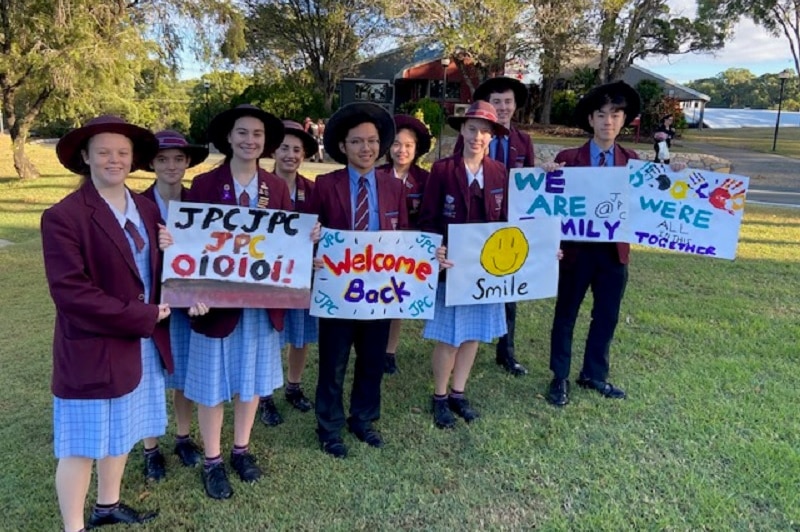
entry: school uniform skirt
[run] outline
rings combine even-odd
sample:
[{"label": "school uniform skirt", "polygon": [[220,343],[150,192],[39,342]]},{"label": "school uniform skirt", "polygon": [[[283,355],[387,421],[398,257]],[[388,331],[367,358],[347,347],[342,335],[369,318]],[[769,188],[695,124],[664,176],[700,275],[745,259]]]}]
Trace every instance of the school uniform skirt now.
[{"label": "school uniform skirt", "polygon": [[172,353],[174,365],[174,370],[172,374],[166,376],[166,385],[167,389],[183,390],[185,385],[189,354],[189,343],[191,332],[190,320],[187,312],[182,309],[174,309],[170,316],[170,336]]},{"label": "school uniform skirt", "polygon": [[271,325],[267,312],[263,309],[243,309],[239,322],[233,332],[225,338],[214,338],[192,331],[189,340],[189,354],[184,392],[188,399],[206,406],[215,406],[224,401],[230,401],[237,395],[247,402],[255,396],[267,396],[283,385],[283,372],[281,356],[281,335]]},{"label": "school uniform skirt", "polygon": [[147,437],[156,437],[166,434],[167,418],[165,391],[165,373],[156,347],[152,339],[142,339],[142,379],[134,390],[122,397],[110,399],[65,399],[54,396],[54,449],[56,458],[81,457],[96,459],[127,454],[137,442]]},{"label": "school uniform skirt", "polygon": [[309,309],[288,309],[285,315],[285,325],[283,333],[283,344],[288,343],[294,347],[301,348],[308,344],[318,342],[318,318],[311,316]]},{"label": "school uniform skirt", "polygon": [[488,343],[506,334],[507,330],[505,315],[505,307],[502,303],[478,305],[464,305],[449,307],[445,307],[445,283],[440,282],[437,289],[434,319],[426,321],[423,333],[423,338],[442,342],[457,347],[465,341],[478,341]]}]

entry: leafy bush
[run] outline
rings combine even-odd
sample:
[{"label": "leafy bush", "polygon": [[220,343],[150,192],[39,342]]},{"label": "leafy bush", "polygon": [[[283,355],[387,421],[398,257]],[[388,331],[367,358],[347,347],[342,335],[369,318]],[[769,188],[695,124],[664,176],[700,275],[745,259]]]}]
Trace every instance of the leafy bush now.
[{"label": "leafy bush", "polygon": [[574,115],[575,110],[578,100],[578,98],[574,91],[570,90],[556,91],[553,97],[551,111],[551,123],[569,126],[574,126],[576,123]]},{"label": "leafy bush", "polygon": [[416,101],[411,101],[406,103],[400,107],[400,112],[414,116],[418,111],[422,111],[424,117],[424,121],[434,137],[438,137],[444,125],[445,119],[444,112],[439,101],[429,98],[424,98]]}]

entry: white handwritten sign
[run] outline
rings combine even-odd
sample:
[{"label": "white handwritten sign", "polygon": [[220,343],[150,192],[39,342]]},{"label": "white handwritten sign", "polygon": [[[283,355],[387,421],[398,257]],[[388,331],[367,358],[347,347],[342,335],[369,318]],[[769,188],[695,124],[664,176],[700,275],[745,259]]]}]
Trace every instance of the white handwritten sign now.
[{"label": "white handwritten sign", "polygon": [[310,314],[321,317],[367,320],[391,318],[429,319],[433,317],[439,265],[435,258],[435,249],[441,245],[441,235],[404,231],[378,231],[374,232],[333,230],[324,228],[316,256],[323,260],[323,268],[315,272]]},{"label": "white handwritten sign", "polygon": [[313,247],[310,234],[317,220],[317,216],[291,212],[232,206],[171,201],[169,205],[167,225],[175,243],[165,250],[162,280],[162,301],[176,307],[188,307],[198,302],[202,302],[213,308],[309,308]]},{"label": "white handwritten sign", "polygon": [[627,240],[629,234],[626,223],[628,204],[628,174],[623,167],[565,167],[549,174],[538,168],[513,169],[510,175],[509,190],[509,221],[554,216],[561,220],[562,240],[573,241],[614,242]]},{"label": "white handwritten sign", "polygon": [[642,161],[630,161],[628,166],[631,191],[630,226],[632,243],[685,253],[729,259],[735,258],[749,177],[691,169],[678,173],[672,172],[668,166]]},{"label": "white handwritten sign", "polygon": [[483,304],[538,299],[556,296],[558,283],[558,263],[557,256],[560,240],[560,221],[552,216],[528,220],[511,222],[464,224],[451,224],[448,228],[448,259],[455,264],[447,271],[445,301],[446,306]]}]

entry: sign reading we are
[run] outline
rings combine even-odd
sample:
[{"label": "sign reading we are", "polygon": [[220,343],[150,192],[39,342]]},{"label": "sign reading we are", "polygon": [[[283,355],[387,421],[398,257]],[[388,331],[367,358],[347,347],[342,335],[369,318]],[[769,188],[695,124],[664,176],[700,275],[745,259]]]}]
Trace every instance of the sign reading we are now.
[{"label": "sign reading we are", "polygon": [[561,219],[562,240],[604,242],[627,241],[628,229],[626,222],[629,210],[628,201],[629,186],[627,173],[624,168],[606,167],[569,167],[548,173],[538,168],[512,169],[509,184],[509,220],[521,220],[554,216]]},{"label": "sign reading we are", "polygon": [[448,258],[454,265],[447,270],[445,300],[446,306],[484,304],[528,300],[555,297],[557,290],[559,273],[557,256],[560,240],[560,221],[553,217],[541,217],[536,219],[511,222],[461,224],[448,225]]},{"label": "sign reading we are", "polygon": [[441,245],[442,237],[438,235],[407,231],[381,231],[371,232],[324,229],[318,246],[317,257],[322,260],[323,267],[315,272],[310,315],[329,318],[342,318],[366,320],[392,318],[419,319],[432,319],[439,267],[435,257],[435,249]]},{"label": "sign reading we are", "polygon": [[165,250],[162,280],[162,301],[176,307],[188,307],[198,302],[202,302],[213,308],[309,308],[313,250],[311,232],[317,220],[317,216],[293,212],[211,204],[175,202],[169,204],[167,227],[175,242]]}]

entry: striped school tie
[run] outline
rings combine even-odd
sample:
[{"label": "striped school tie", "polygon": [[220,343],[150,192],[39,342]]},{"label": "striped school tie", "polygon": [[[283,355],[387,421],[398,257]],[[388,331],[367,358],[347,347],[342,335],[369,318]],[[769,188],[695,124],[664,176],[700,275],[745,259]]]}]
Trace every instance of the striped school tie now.
[{"label": "striped school tie", "polygon": [[127,220],[124,227],[131,237],[138,252],[140,252],[144,249],[145,243],[137,227],[131,220]]},{"label": "striped school tie", "polygon": [[607,166],[606,153],[607,152],[600,152],[599,157],[599,162],[598,166],[604,167]]},{"label": "striped school tie", "polygon": [[368,229],[369,219],[369,201],[366,183],[366,178],[362,176],[359,181],[355,215],[354,220],[353,229],[357,231],[365,231]]}]

